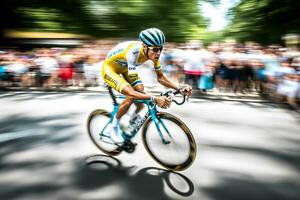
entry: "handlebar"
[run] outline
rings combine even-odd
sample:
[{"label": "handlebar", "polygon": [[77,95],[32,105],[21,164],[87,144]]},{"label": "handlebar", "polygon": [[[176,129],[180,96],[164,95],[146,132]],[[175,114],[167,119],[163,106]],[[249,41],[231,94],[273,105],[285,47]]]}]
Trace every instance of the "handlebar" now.
[{"label": "handlebar", "polygon": [[[168,90],[164,92],[161,93],[161,96],[171,97],[172,101],[173,102],[177,104],[177,105],[181,105],[185,103],[185,102],[189,100],[188,99],[189,97],[185,95],[183,95],[181,94],[179,89],[177,90]],[[103,86],[106,86],[113,101],[114,106],[115,105],[118,105],[118,103],[116,99],[117,98],[113,92],[111,87],[106,84]],[[182,101],[180,101],[180,102],[174,99],[175,95],[176,95],[178,94],[182,95]]]},{"label": "handlebar", "polygon": [[[186,100],[188,100],[188,96],[187,98],[186,95],[182,95],[180,92],[180,90],[174,90],[176,91],[172,90],[168,90],[166,91],[161,93],[161,96],[171,97],[172,101],[173,102],[177,104],[177,105],[181,105],[185,103]],[[175,95],[176,95],[179,94],[183,96],[181,97],[183,97],[181,102],[178,101],[174,99]]]}]

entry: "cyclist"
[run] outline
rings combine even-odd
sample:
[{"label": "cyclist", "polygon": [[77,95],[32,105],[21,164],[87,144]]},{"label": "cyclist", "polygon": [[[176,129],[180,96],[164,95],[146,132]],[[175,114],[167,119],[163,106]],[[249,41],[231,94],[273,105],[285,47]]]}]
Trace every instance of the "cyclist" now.
[{"label": "cyclist", "polygon": [[[109,52],[102,66],[102,77],[107,84],[127,97],[125,99],[120,105],[116,116],[113,120],[110,131],[111,139],[118,145],[122,145],[124,141],[119,123],[120,119],[128,110],[134,100],[152,100],[160,107],[165,109],[169,107],[171,102],[169,98],[162,96],[157,97],[151,96],[145,93],[143,84],[137,72],[137,66],[138,66],[149,60],[153,61],[155,70],[157,77],[157,81],[163,86],[174,89],[179,89],[182,94],[190,96],[192,88],[188,86],[181,87],[170,81],[163,73],[161,68],[159,59],[165,42],[165,36],[161,30],[154,28],[150,28],[140,32],[139,38],[142,42],[127,41],[119,44]],[[144,105],[142,104],[136,104],[135,116],[143,109]]]}]

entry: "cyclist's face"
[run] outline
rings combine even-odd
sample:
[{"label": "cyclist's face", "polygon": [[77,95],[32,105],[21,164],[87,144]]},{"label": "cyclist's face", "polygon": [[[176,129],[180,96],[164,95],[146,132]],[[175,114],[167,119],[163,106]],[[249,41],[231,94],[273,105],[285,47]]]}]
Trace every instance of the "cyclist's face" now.
[{"label": "cyclist's face", "polygon": [[159,58],[162,51],[162,47],[158,47],[152,46],[154,47],[148,47],[149,51],[148,49],[148,56],[150,60],[154,61],[158,61]]}]

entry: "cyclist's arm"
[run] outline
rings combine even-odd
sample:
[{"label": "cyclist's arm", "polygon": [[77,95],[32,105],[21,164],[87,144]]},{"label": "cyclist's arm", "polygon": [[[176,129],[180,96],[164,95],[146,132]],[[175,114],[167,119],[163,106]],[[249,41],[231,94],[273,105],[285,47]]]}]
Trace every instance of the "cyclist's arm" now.
[{"label": "cyclist's arm", "polygon": [[157,77],[157,81],[162,85],[166,87],[171,88],[176,90],[179,89],[179,85],[176,84],[171,81],[163,74],[162,70],[155,70]]},{"label": "cyclist's arm", "polygon": [[125,86],[122,91],[123,94],[127,96],[125,97],[129,97],[133,99],[142,100],[154,100],[157,105],[162,108],[168,108],[170,105],[171,101],[165,96],[154,97],[149,95],[145,93],[139,92],[134,90],[130,87],[129,86]]},{"label": "cyclist's arm", "polygon": [[178,85],[169,80],[163,73],[162,70],[156,70],[157,78],[158,82],[164,86],[170,88],[177,90],[179,90],[182,95],[184,95],[191,96],[192,94],[192,88],[189,86],[180,87],[180,85]]}]

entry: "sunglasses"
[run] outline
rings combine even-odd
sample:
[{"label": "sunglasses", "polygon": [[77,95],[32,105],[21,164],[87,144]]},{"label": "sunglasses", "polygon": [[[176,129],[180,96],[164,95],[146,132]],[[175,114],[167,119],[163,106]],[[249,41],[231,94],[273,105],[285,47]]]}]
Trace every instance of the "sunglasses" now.
[{"label": "sunglasses", "polygon": [[155,52],[162,51],[163,47],[147,47],[150,49],[154,52],[157,53]]}]

